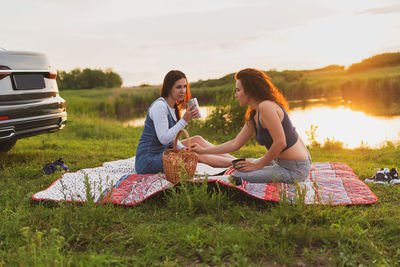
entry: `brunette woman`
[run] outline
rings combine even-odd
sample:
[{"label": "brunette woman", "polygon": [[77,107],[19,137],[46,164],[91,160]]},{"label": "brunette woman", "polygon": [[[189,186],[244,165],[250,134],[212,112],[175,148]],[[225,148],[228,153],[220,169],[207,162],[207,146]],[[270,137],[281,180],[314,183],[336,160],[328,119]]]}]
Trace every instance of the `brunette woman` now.
[{"label": "brunette woman", "polygon": [[[163,152],[168,149],[173,147],[174,141],[179,131],[185,127],[194,118],[198,115],[198,111],[194,108],[186,111],[181,118],[181,110],[186,107],[186,103],[191,97],[189,85],[185,74],[178,70],[172,70],[165,75],[161,91],[161,96],[152,103],[148,110],[142,134],[136,151],[135,166],[136,172],[140,174],[147,174],[163,172]],[[216,166],[229,166],[230,162],[235,158],[229,155],[200,155],[199,161]],[[199,136],[196,136],[191,139],[192,144],[196,143],[200,147],[214,146]],[[185,149],[188,141],[183,139],[182,143],[177,141],[177,149]]]}]

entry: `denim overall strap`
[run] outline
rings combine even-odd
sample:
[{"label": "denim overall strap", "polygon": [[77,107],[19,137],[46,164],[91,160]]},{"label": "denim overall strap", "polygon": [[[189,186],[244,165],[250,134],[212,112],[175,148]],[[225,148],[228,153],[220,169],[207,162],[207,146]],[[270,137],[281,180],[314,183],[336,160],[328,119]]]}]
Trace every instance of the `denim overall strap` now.
[{"label": "denim overall strap", "polygon": [[[162,171],[162,155],[163,151],[173,147],[173,142],[166,145],[161,144],[157,136],[153,120],[150,117],[149,113],[148,111],[146,118],[143,131],[141,136],[139,142],[136,152],[135,168],[138,173],[156,173]],[[167,116],[168,120],[168,127],[170,128],[174,126],[177,122],[173,118],[168,107],[168,112]],[[164,98],[160,97],[152,103],[149,109],[153,106],[153,104],[159,101],[163,101],[167,105],[168,105]],[[152,165],[157,165],[157,168],[147,168]]]}]

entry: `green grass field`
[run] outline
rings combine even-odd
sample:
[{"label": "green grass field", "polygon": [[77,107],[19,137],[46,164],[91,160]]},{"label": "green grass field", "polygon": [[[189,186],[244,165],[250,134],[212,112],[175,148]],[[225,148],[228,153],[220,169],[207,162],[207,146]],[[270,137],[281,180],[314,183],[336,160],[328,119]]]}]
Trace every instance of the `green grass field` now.
[{"label": "green grass field", "polygon": [[[178,190],[170,190],[168,194],[150,198],[136,206],[126,207],[109,204],[77,203],[41,203],[30,200],[33,194],[46,188],[63,174],[59,172],[45,176],[41,170],[44,164],[62,157],[72,172],[84,168],[96,167],[105,162],[134,156],[142,128],[124,128],[121,123],[92,116],[76,115],[69,109],[70,115],[66,128],[56,133],[42,135],[20,140],[12,151],[6,154],[0,154],[0,265],[11,266],[172,266],[301,266],[320,265],[343,266],[391,266],[400,265],[400,186],[370,185],[379,200],[376,204],[365,206],[308,206],[301,204],[272,203],[251,199],[234,190],[225,190],[190,184],[185,184]],[[330,144],[310,149],[314,161],[338,161],[350,165],[361,179],[371,176],[377,167],[399,167],[400,149],[399,144],[390,144],[380,149],[345,150]],[[262,155],[265,151],[262,147],[250,144],[234,154],[238,157],[254,157]],[[213,135],[191,124],[188,129],[191,135],[200,134],[210,139]]]}]

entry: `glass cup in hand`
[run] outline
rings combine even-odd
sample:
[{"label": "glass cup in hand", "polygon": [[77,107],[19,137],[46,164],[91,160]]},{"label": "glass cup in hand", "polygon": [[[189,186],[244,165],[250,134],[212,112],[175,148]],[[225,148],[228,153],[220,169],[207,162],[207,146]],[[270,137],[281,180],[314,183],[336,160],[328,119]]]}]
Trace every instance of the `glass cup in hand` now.
[{"label": "glass cup in hand", "polygon": [[237,168],[236,164],[241,161],[245,161],[247,159],[241,158],[240,159],[236,159],[232,161],[233,167],[234,169],[238,169]]}]

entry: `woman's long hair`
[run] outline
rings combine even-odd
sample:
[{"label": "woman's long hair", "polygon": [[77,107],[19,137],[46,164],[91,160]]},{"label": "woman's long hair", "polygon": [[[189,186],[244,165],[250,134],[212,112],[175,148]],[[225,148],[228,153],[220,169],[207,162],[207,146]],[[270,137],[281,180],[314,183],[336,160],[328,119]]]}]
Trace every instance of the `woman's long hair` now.
[{"label": "woman's long hair", "polygon": [[190,88],[185,74],[182,72],[178,70],[172,70],[168,72],[164,78],[163,84],[160,93],[161,97],[168,97],[175,82],[183,78],[186,80],[186,86],[187,84],[186,92],[184,97],[184,101],[176,102],[174,106],[176,115],[178,120],[181,118],[181,109],[186,106],[187,101],[191,98]]},{"label": "woman's long hair", "polygon": [[[235,79],[240,81],[243,86],[245,93],[249,96],[256,100],[262,101],[267,100],[273,101],[279,105],[286,110],[288,110],[289,106],[285,98],[273,84],[267,74],[259,70],[251,68],[247,68],[240,71],[235,74]],[[249,121],[254,117],[256,111],[251,107],[249,106],[246,112],[245,118]]]}]

